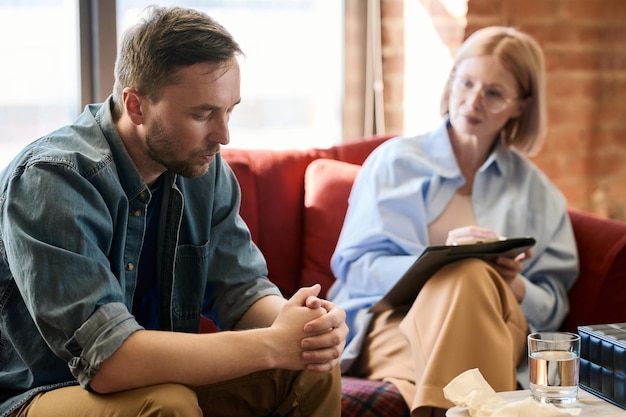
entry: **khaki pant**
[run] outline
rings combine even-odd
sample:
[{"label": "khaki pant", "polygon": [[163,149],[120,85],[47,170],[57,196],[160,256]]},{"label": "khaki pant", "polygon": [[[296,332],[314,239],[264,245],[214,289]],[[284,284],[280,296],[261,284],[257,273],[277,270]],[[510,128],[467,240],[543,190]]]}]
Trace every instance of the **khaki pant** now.
[{"label": "khaki pant", "polygon": [[454,377],[471,368],[478,368],[489,384],[497,391],[516,390],[516,367],[525,354],[527,323],[520,306],[509,287],[496,271],[486,263],[477,259],[457,261],[444,267],[427,282],[412,305],[378,314],[374,320],[367,339],[353,371],[357,375],[371,379],[389,381],[396,385],[412,411],[412,416],[430,416],[433,410],[450,408],[454,405],[444,398],[443,389]]},{"label": "khaki pant", "polygon": [[302,372],[281,370],[263,371],[239,378],[198,388],[191,388],[178,384],[163,384],[111,394],[103,395],[90,392],[78,386],[66,387],[39,394],[11,417],[159,417],[274,416],[292,416],[339,417],[341,412],[341,382],[339,368],[327,373]]}]

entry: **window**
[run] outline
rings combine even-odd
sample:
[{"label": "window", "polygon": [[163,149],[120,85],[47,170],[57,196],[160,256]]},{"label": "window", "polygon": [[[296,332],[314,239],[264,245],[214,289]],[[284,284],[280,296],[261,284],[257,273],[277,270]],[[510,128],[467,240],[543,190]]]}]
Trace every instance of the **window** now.
[{"label": "window", "polygon": [[[323,0],[246,0],[180,1],[118,0],[116,4],[118,39],[125,28],[134,23],[143,9],[151,4],[191,7],[207,12],[227,28],[238,41],[246,56],[242,62],[242,102],[235,110],[231,119],[231,146],[249,148],[289,148],[326,147],[340,142],[342,137],[343,53],[343,2]],[[13,64],[0,66],[3,93],[0,97],[0,170],[27,143],[46,133],[73,120],[81,110],[78,32],[78,2],[70,0],[4,0],[0,5],[0,35],[13,41],[0,44],[0,53]],[[99,86],[109,92],[111,86]]]},{"label": "window", "polygon": [[[231,146],[250,148],[304,148],[316,146],[329,146],[341,140],[341,129],[343,25],[343,2],[323,0],[297,0],[277,1],[273,0],[185,1],[162,1],[157,4],[165,6],[174,5],[196,8],[209,14],[229,30],[243,49],[246,58],[242,61],[242,102],[235,110],[231,119]],[[118,0],[118,34],[134,23],[142,10],[154,2],[143,0]]]},{"label": "window", "polygon": [[4,62],[0,66],[0,167],[1,170],[24,145],[72,120],[79,113],[78,41],[76,19],[77,7],[76,2],[67,0],[5,0],[0,3],[0,40],[0,54]]}]

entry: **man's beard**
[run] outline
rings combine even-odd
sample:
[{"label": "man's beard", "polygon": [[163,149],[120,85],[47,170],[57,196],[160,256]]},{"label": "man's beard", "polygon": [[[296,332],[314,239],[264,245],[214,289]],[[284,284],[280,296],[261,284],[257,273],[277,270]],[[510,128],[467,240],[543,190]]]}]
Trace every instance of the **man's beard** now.
[{"label": "man's beard", "polygon": [[[208,164],[198,164],[194,165],[187,160],[179,160],[175,157],[178,146],[175,136],[166,131],[160,119],[156,119],[153,127],[148,133],[146,139],[146,144],[149,155],[155,162],[163,166],[169,171],[185,177],[197,177],[206,173],[208,169]],[[192,152],[189,159],[207,154],[206,150]]]}]

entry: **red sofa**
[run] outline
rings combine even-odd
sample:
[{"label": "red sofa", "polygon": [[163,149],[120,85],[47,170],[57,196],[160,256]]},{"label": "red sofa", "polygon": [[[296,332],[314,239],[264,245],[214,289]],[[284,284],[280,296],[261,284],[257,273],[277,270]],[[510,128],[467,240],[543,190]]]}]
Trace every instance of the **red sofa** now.
[{"label": "red sofa", "polygon": [[[360,166],[371,151],[391,136],[371,137],[325,149],[291,150],[247,150],[223,148],[222,154],[237,176],[242,190],[241,214],[251,230],[252,237],[267,259],[270,279],[278,285],[286,297],[300,287],[320,282],[325,293],[334,281],[329,264],[344,218],[351,186]],[[604,218],[571,208],[569,212],[573,225],[579,250],[581,271],[580,278],[570,292],[571,310],[562,329],[577,332],[577,325],[626,322],[626,223]],[[368,381],[346,376],[343,381],[343,416],[409,416],[408,410],[394,386],[383,382]]]}]

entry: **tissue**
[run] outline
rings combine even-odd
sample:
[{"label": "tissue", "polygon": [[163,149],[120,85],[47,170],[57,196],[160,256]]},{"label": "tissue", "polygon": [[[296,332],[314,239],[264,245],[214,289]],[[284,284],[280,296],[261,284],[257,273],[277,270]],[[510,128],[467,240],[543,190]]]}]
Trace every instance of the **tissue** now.
[{"label": "tissue", "polygon": [[459,407],[467,408],[470,417],[561,417],[565,415],[578,415],[581,409],[560,409],[551,404],[538,403],[529,397],[523,400],[508,402],[501,398],[486,381],[478,369],[474,368],[466,371],[456,377],[443,389],[444,397]]}]

